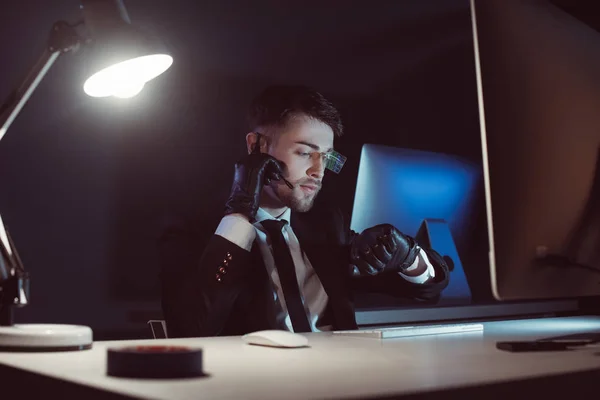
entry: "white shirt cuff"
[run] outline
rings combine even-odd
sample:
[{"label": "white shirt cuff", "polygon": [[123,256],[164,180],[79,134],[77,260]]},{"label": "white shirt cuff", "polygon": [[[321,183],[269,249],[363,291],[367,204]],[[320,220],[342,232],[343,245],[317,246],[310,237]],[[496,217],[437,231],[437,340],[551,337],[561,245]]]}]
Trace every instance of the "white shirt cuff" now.
[{"label": "white shirt cuff", "polygon": [[221,236],[247,251],[251,250],[253,242],[256,236],[255,228],[249,221],[242,217],[231,214],[223,217],[214,234]]},{"label": "white shirt cuff", "polygon": [[411,270],[417,268],[420,258],[425,262],[427,266],[427,270],[421,274],[416,276],[408,276],[400,272],[397,273],[402,276],[402,278],[412,283],[421,284],[426,282],[435,277],[435,270],[428,258],[427,255],[423,249],[421,249],[418,256],[416,257],[414,263],[406,270]]}]

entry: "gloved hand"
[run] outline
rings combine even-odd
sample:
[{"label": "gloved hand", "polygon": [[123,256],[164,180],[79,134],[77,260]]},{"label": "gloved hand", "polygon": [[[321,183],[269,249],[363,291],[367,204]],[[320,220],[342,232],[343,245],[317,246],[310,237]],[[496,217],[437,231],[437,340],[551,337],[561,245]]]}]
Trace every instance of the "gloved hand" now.
[{"label": "gloved hand", "polygon": [[225,215],[235,213],[239,213],[248,217],[250,222],[254,222],[260,199],[261,191],[264,185],[269,183],[273,180],[280,180],[283,174],[283,169],[281,163],[273,157],[265,153],[254,152],[249,154],[236,163],[235,170],[234,179],[230,195],[226,203],[225,210]]},{"label": "gloved hand", "polygon": [[[419,253],[420,249],[414,239],[402,233],[392,225],[388,224],[380,224],[365,230],[352,241],[351,248],[351,263],[358,268],[358,275],[375,275],[384,271],[389,271],[402,272],[412,265]],[[352,274],[357,275],[356,270]]]}]

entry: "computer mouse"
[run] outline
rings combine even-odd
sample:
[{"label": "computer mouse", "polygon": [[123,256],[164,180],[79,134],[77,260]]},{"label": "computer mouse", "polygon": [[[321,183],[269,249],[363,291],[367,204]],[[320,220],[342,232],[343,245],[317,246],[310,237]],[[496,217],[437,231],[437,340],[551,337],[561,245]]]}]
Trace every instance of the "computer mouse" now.
[{"label": "computer mouse", "polygon": [[308,339],[303,335],[283,330],[261,330],[243,335],[242,338],[245,342],[249,344],[273,347],[290,348],[307,347],[308,343]]}]

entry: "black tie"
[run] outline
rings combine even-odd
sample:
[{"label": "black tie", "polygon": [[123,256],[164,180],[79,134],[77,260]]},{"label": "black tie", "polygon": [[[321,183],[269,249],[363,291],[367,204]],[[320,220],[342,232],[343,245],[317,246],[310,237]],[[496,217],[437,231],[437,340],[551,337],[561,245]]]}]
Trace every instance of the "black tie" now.
[{"label": "black tie", "polygon": [[261,222],[270,237],[273,250],[275,263],[278,273],[289,315],[293,326],[294,332],[310,332],[312,331],[304,308],[297,280],[294,263],[288,246],[283,235],[282,230],[287,221],[281,220],[266,220]]}]

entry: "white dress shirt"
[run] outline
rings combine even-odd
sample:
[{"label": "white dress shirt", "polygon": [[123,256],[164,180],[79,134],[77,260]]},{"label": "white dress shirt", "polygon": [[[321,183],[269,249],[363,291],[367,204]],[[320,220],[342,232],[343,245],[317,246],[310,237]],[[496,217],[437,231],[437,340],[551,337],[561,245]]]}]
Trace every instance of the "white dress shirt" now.
[{"label": "white dress shirt", "polygon": [[[275,217],[259,207],[254,224],[250,224],[245,218],[234,215],[224,216],[215,233],[248,251],[252,248],[253,241],[257,240],[273,289],[273,294],[276,305],[278,326],[293,331],[291,321],[285,304],[285,300],[274,261],[273,254],[269,239],[261,222],[268,219],[284,220],[288,222],[282,229],[283,235],[289,247],[295,267],[298,283],[311,328],[314,332],[332,330],[331,326],[323,324],[322,318],[328,301],[328,297],[306,254],[301,251],[298,240],[291,227],[290,222],[291,211],[288,207],[281,215]],[[424,251],[422,249],[414,264],[410,266],[408,270],[417,268],[420,257],[427,265],[427,271],[420,275],[413,277],[398,273],[406,280],[415,283],[423,283],[433,277],[435,272]]]}]

